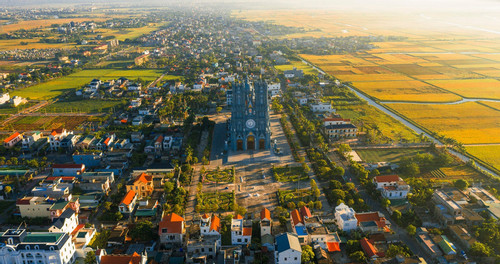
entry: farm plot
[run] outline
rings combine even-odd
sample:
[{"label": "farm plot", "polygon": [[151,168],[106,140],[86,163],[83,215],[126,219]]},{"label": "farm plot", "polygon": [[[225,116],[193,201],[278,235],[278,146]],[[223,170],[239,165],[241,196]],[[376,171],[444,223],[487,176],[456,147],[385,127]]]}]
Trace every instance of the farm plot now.
[{"label": "farm plot", "polygon": [[480,103],[487,106],[500,111],[500,102],[494,102],[484,101],[480,101]]},{"label": "farm plot", "polygon": [[404,116],[412,120],[431,131],[453,138],[464,144],[495,143],[500,143],[500,112],[475,102],[467,102],[462,104],[450,105],[436,105],[414,104],[386,104],[388,106]]},{"label": "farm plot", "polygon": [[485,177],[470,167],[466,165],[458,165],[460,166],[445,167],[438,169],[432,171],[422,176],[425,178],[430,178],[438,180],[453,181],[460,179],[463,179],[472,182],[481,180],[485,180]]},{"label": "farm plot", "polygon": [[234,182],[235,172],[234,168],[230,168],[232,169],[219,170],[215,170],[207,171],[204,175],[204,179],[205,179],[210,182],[226,183],[230,183]]},{"label": "farm plot", "polygon": [[80,88],[95,78],[102,79],[116,79],[122,77],[134,80],[133,79],[141,78],[145,80],[151,81],[160,76],[162,72],[159,70],[131,70],[109,69],[101,69],[97,70],[84,70],[73,74],[40,84],[16,90],[11,93],[11,96],[19,96],[31,99],[44,100],[48,100],[56,97],[64,93]]},{"label": "farm plot", "polygon": [[467,146],[466,149],[468,153],[485,162],[489,164],[498,170],[500,170],[500,145],[492,145],[490,146]]},{"label": "farm plot", "polygon": [[310,66],[306,64],[301,61],[290,61],[290,64],[280,65],[275,65],[274,67],[279,70],[282,71],[291,70],[294,68],[298,69],[299,70],[303,70],[304,74],[317,74],[317,71]]},{"label": "farm plot", "polygon": [[462,98],[457,95],[439,90],[439,89],[425,83],[418,81],[382,81],[380,82],[376,81],[374,82],[353,82],[353,86],[367,94],[383,101],[403,101],[426,102],[451,102],[460,100]]},{"label": "farm plot", "polygon": [[276,181],[281,182],[294,182],[303,180],[307,180],[309,177],[307,173],[305,173],[304,169],[302,166],[298,167],[284,166],[286,167],[274,167],[274,164],[271,170],[271,171]]},{"label": "farm plot", "polygon": [[84,113],[97,113],[108,112],[112,111],[114,107],[118,108],[122,106],[122,102],[115,100],[111,101],[99,100],[81,100],[77,101],[69,101],[65,102],[59,101],[38,110],[38,112],[49,113]]},{"label": "farm plot", "polygon": [[197,212],[209,212],[226,211],[230,211],[234,210],[235,202],[235,197],[234,192],[213,192],[209,193],[197,193],[197,204],[195,208]]},{"label": "farm plot", "polygon": [[24,117],[19,117],[6,124],[2,129],[5,130],[30,131],[35,130],[49,130],[61,128],[65,128],[69,130],[73,130],[74,129],[84,122],[88,120],[88,117],[84,116],[26,116],[22,116]]},{"label": "farm plot", "polygon": [[439,87],[468,98],[500,99],[500,81],[493,79],[467,79],[465,80],[443,80],[427,81],[430,83]]},{"label": "farm plot", "polygon": [[385,162],[389,162],[394,163],[398,162],[403,157],[409,157],[414,156],[417,154],[426,153],[430,152],[425,148],[395,148],[385,149],[381,148],[379,149],[361,149],[355,150],[356,152],[364,162],[370,163]]}]

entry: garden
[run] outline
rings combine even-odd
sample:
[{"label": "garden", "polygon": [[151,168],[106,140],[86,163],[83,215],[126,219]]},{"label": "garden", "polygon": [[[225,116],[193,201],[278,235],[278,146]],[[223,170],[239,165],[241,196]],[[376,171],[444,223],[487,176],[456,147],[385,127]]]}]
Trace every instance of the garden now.
[{"label": "garden", "polygon": [[203,176],[205,181],[220,183],[232,183],[234,182],[235,174],[235,170],[233,166],[232,168],[228,169],[220,170],[220,167],[215,170],[207,171]]},{"label": "garden", "polygon": [[287,165],[283,167],[275,167],[274,164],[271,170],[271,171],[276,181],[281,182],[294,182],[299,181],[306,180],[309,178],[308,173],[310,169],[304,167],[308,165],[297,167],[292,167]]},{"label": "garden", "polygon": [[233,211],[236,205],[234,192],[219,192],[203,193],[199,192],[196,197],[197,199],[196,212],[207,212],[228,211]]}]

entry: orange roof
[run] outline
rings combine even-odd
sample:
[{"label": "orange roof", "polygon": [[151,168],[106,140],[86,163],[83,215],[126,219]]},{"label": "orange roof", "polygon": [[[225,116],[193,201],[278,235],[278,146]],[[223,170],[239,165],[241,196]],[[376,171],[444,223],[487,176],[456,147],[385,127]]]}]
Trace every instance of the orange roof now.
[{"label": "orange roof", "polygon": [[361,222],[370,222],[372,221],[376,223],[378,227],[385,227],[385,220],[387,220],[383,217],[380,217],[378,212],[371,212],[367,213],[356,213],[355,216],[358,221],[358,227]]},{"label": "orange roof", "polygon": [[101,259],[100,264],[141,264],[142,262],[142,256],[137,253],[135,251],[133,255],[107,255],[101,256]]},{"label": "orange roof", "polygon": [[351,119],[336,118],[324,118],[323,120],[324,122],[331,121],[344,121],[349,122],[350,120]]},{"label": "orange roof", "polygon": [[213,215],[212,218],[210,227],[210,231],[214,230],[218,232],[220,232],[220,218],[216,217],[218,216]]},{"label": "orange roof", "polygon": [[111,138],[109,137],[105,139],[104,144],[107,145],[108,145]]},{"label": "orange roof", "polygon": [[300,208],[300,211],[303,217],[307,217],[308,218],[312,217],[311,213],[308,207],[304,206]]},{"label": "orange roof", "polygon": [[400,177],[397,175],[385,175],[383,176],[377,176],[374,178],[376,182],[380,182],[378,183],[385,182],[396,182],[400,180]]},{"label": "orange roof", "polygon": [[370,258],[376,255],[377,255],[377,251],[373,245],[368,239],[364,238],[360,240],[360,243],[363,250]]},{"label": "orange roof", "polygon": [[143,183],[147,184],[147,183],[152,181],[152,177],[151,176],[146,174],[147,173],[143,173],[133,182],[135,183],[139,181],[143,182]]},{"label": "orange roof", "polygon": [[158,143],[162,143],[163,141],[163,135],[161,135],[157,138],[156,142]]},{"label": "orange roof", "polygon": [[243,216],[239,215],[240,214],[237,214],[234,219],[243,219]]},{"label": "orange roof", "polygon": [[333,252],[340,251],[340,246],[338,242],[326,242],[327,247],[329,252]]},{"label": "orange roof", "polygon": [[252,234],[252,228],[246,227],[244,227],[243,230],[243,236],[251,236]]},{"label": "orange roof", "polygon": [[55,136],[55,135],[63,133],[63,129],[53,129],[51,133],[51,135]]},{"label": "orange roof", "polygon": [[125,196],[122,201],[121,204],[129,205],[133,200],[136,195],[136,193],[132,190],[130,190]]},{"label": "orange roof", "polygon": [[182,217],[174,213],[173,213],[166,215],[163,219],[159,224],[159,228],[161,232],[161,229],[165,228],[167,229],[167,233],[173,233],[182,234],[183,232],[182,223],[184,220]]},{"label": "orange roof", "polygon": [[206,213],[202,215],[202,218],[205,219],[209,218],[210,216]]},{"label": "orange roof", "polygon": [[296,209],[291,212],[292,223],[294,226],[300,223],[302,223],[302,218],[298,210]]},{"label": "orange roof", "polygon": [[72,237],[73,236],[81,229],[85,227],[85,225],[83,224],[79,224],[71,233]]},{"label": "orange roof", "polygon": [[21,134],[18,132],[16,132],[4,140],[4,143],[8,143],[15,138],[19,137]]},{"label": "orange roof", "polygon": [[266,220],[271,220],[271,217],[270,212],[267,208],[263,208],[261,211],[260,215],[261,219],[261,220],[268,219]]}]

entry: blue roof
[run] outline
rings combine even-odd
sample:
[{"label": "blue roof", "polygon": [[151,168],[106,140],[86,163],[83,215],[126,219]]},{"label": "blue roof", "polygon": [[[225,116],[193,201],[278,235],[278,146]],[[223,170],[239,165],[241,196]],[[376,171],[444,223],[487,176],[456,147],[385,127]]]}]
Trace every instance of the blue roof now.
[{"label": "blue roof", "polygon": [[293,234],[289,233],[284,233],[280,235],[279,235],[275,238],[276,248],[276,250],[280,253],[285,251],[289,249],[293,249],[300,252],[302,251],[301,248],[300,243],[297,236]]},{"label": "blue roof", "polygon": [[307,231],[305,226],[296,226],[295,229],[298,236],[305,236],[307,235]]}]

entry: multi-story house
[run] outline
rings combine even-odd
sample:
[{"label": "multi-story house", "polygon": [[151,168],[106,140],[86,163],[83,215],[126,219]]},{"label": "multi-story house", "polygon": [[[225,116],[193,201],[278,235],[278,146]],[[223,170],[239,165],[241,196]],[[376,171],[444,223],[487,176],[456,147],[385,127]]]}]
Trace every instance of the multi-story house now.
[{"label": "multi-story house", "polygon": [[200,232],[202,236],[208,235],[212,235],[219,236],[219,238],[221,234],[220,229],[221,227],[220,218],[213,214],[211,218],[208,214],[204,214],[201,219],[200,224]]},{"label": "multi-story house", "polygon": [[24,229],[9,229],[0,236],[0,241],[3,243],[0,246],[0,264],[25,263],[30,263],[34,264],[41,263],[65,264],[74,263],[75,259],[75,245],[68,233],[60,232],[28,232]]},{"label": "multi-story house", "polygon": [[54,129],[49,136],[49,143],[50,149],[54,151],[58,150],[61,146],[61,144],[62,140],[68,136],[68,135],[73,134],[73,131],[68,131],[65,129]]},{"label": "multi-story house", "polygon": [[35,131],[28,134],[24,134],[22,140],[22,149],[25,150],[29,150],[33,144],[39,140],[42,136],[42,133],[38,131]]},{"label": "multi-story house", "polygon": [[171,243],[179,244],[183,244],[183,238],[185,233],[184,220],[182,217],[174,213],[169,214],[164,216],[162,220],[159,224],[158,234],[160,238],[160,242],[164,244]]},{"label": "multi-story house", "polygon": [[382,213],[378,212],[366,212],[364,213],[356,213],[355,216],[357,220],[359,229],[363,232],[368,233],[381,233],[390,231],[390,222],[386,219]]},{"label": "multi-story house", "polygon": [[337,140],[356,137],[358,130],[356,126],[351,123],[350,119],[336,118],[326,118],[323,120],[324,126],[325,131],[330,141],[335,141]]},{"label": "multi-story house", "polygon": [[89,149],[92,143],[96,141],[96,138],[92,135],[88,135],[83,138],[77,143],[75,145],[76,149],[80,150],[84,150]]},{"label": "multi-story house", "polygon": [[80,137],[79,135],[70,134],[63,139],[62,139],[60,143],[60,147],[64,149],[70,150],[74,149],[75,145]]},{"label": "multi-story house", "polygon": [[247,226],[242,216],[236,216],[236,217],[232,219],[231,230],[231,235],[232,245],[246,245],[250,243],[251,241],[252,232],[252,228],[251,224]]},{"label": "multi-story house", "polygon": [[133,190],[138,196],[140,198],[151,196],[153,192],[154,188],[153,183],[152,176],[142,173],[135,179],[128,182],[126,186],[127,191]]},{"label": "multi-story house", "polygon": [[349,207],[343,203],[342,203],[335,208],[335,217],[337,225],[339,229],[345,231],[349,231],[357,229],[358,224],[354,209]]},{"label": "multi-story house", "polygon": [[119,209],[120,213],[125,214],[131,214],[133,211],[135,207],[137,199],[137,195],[135,191],[131,190],[129,190],[122,200],[120,204],[119,205]]},{"label": "multi-story house", "polygon": [[79,177],[85,170],[85,165],[83,164],[53,164],[52,167],[52,176],[72,176]]},{"label": "multi-story house", "polygon": [[8,149],[8,148],[12,148],[14,146],[19,142],[22,140],[22,134],[18,133],[20,132],[15,132],[7,138],[3,140],[3,146]]},{"label": "multi-story house", "polygon": [[297,235],[289,233],[285,233],[278,235],[275,239],[275,264],[301,264],[301,256],[302,252],[301,245],[297,236]]},{"label": "multi-story house", "polygon": [[383,197],[390,199],[402,199],[406,198],[408,193],[410,190],[410,186],[403,180],[397,175],[386,175],[382,176],[377,176],[372,179],[377,189],[381,191]]},{"label": "multi-story house", "polygon": [[260,229],[261,237],[267,234],[270,235],[271,235],[272,223],[271,215],[270,211],[266,208],[263,208],[260,213]]},{"label": "multi-story house", "polygon": [[79,222],[78,221],[77,215],[75,211],[70,208],[68,208],[64,210],[64,211],[60,216],[53,221],[52,226],[48,229],[50,233],[51,232],[62,232],[70,234],[77,228]]},{"label": "multi-story house", "polygon": [[318,103],[310,104],[311,111],[316,113],[319,112],[323,112],[332,113],[336,111],[332,106],[330,102],[320,102]]}]

